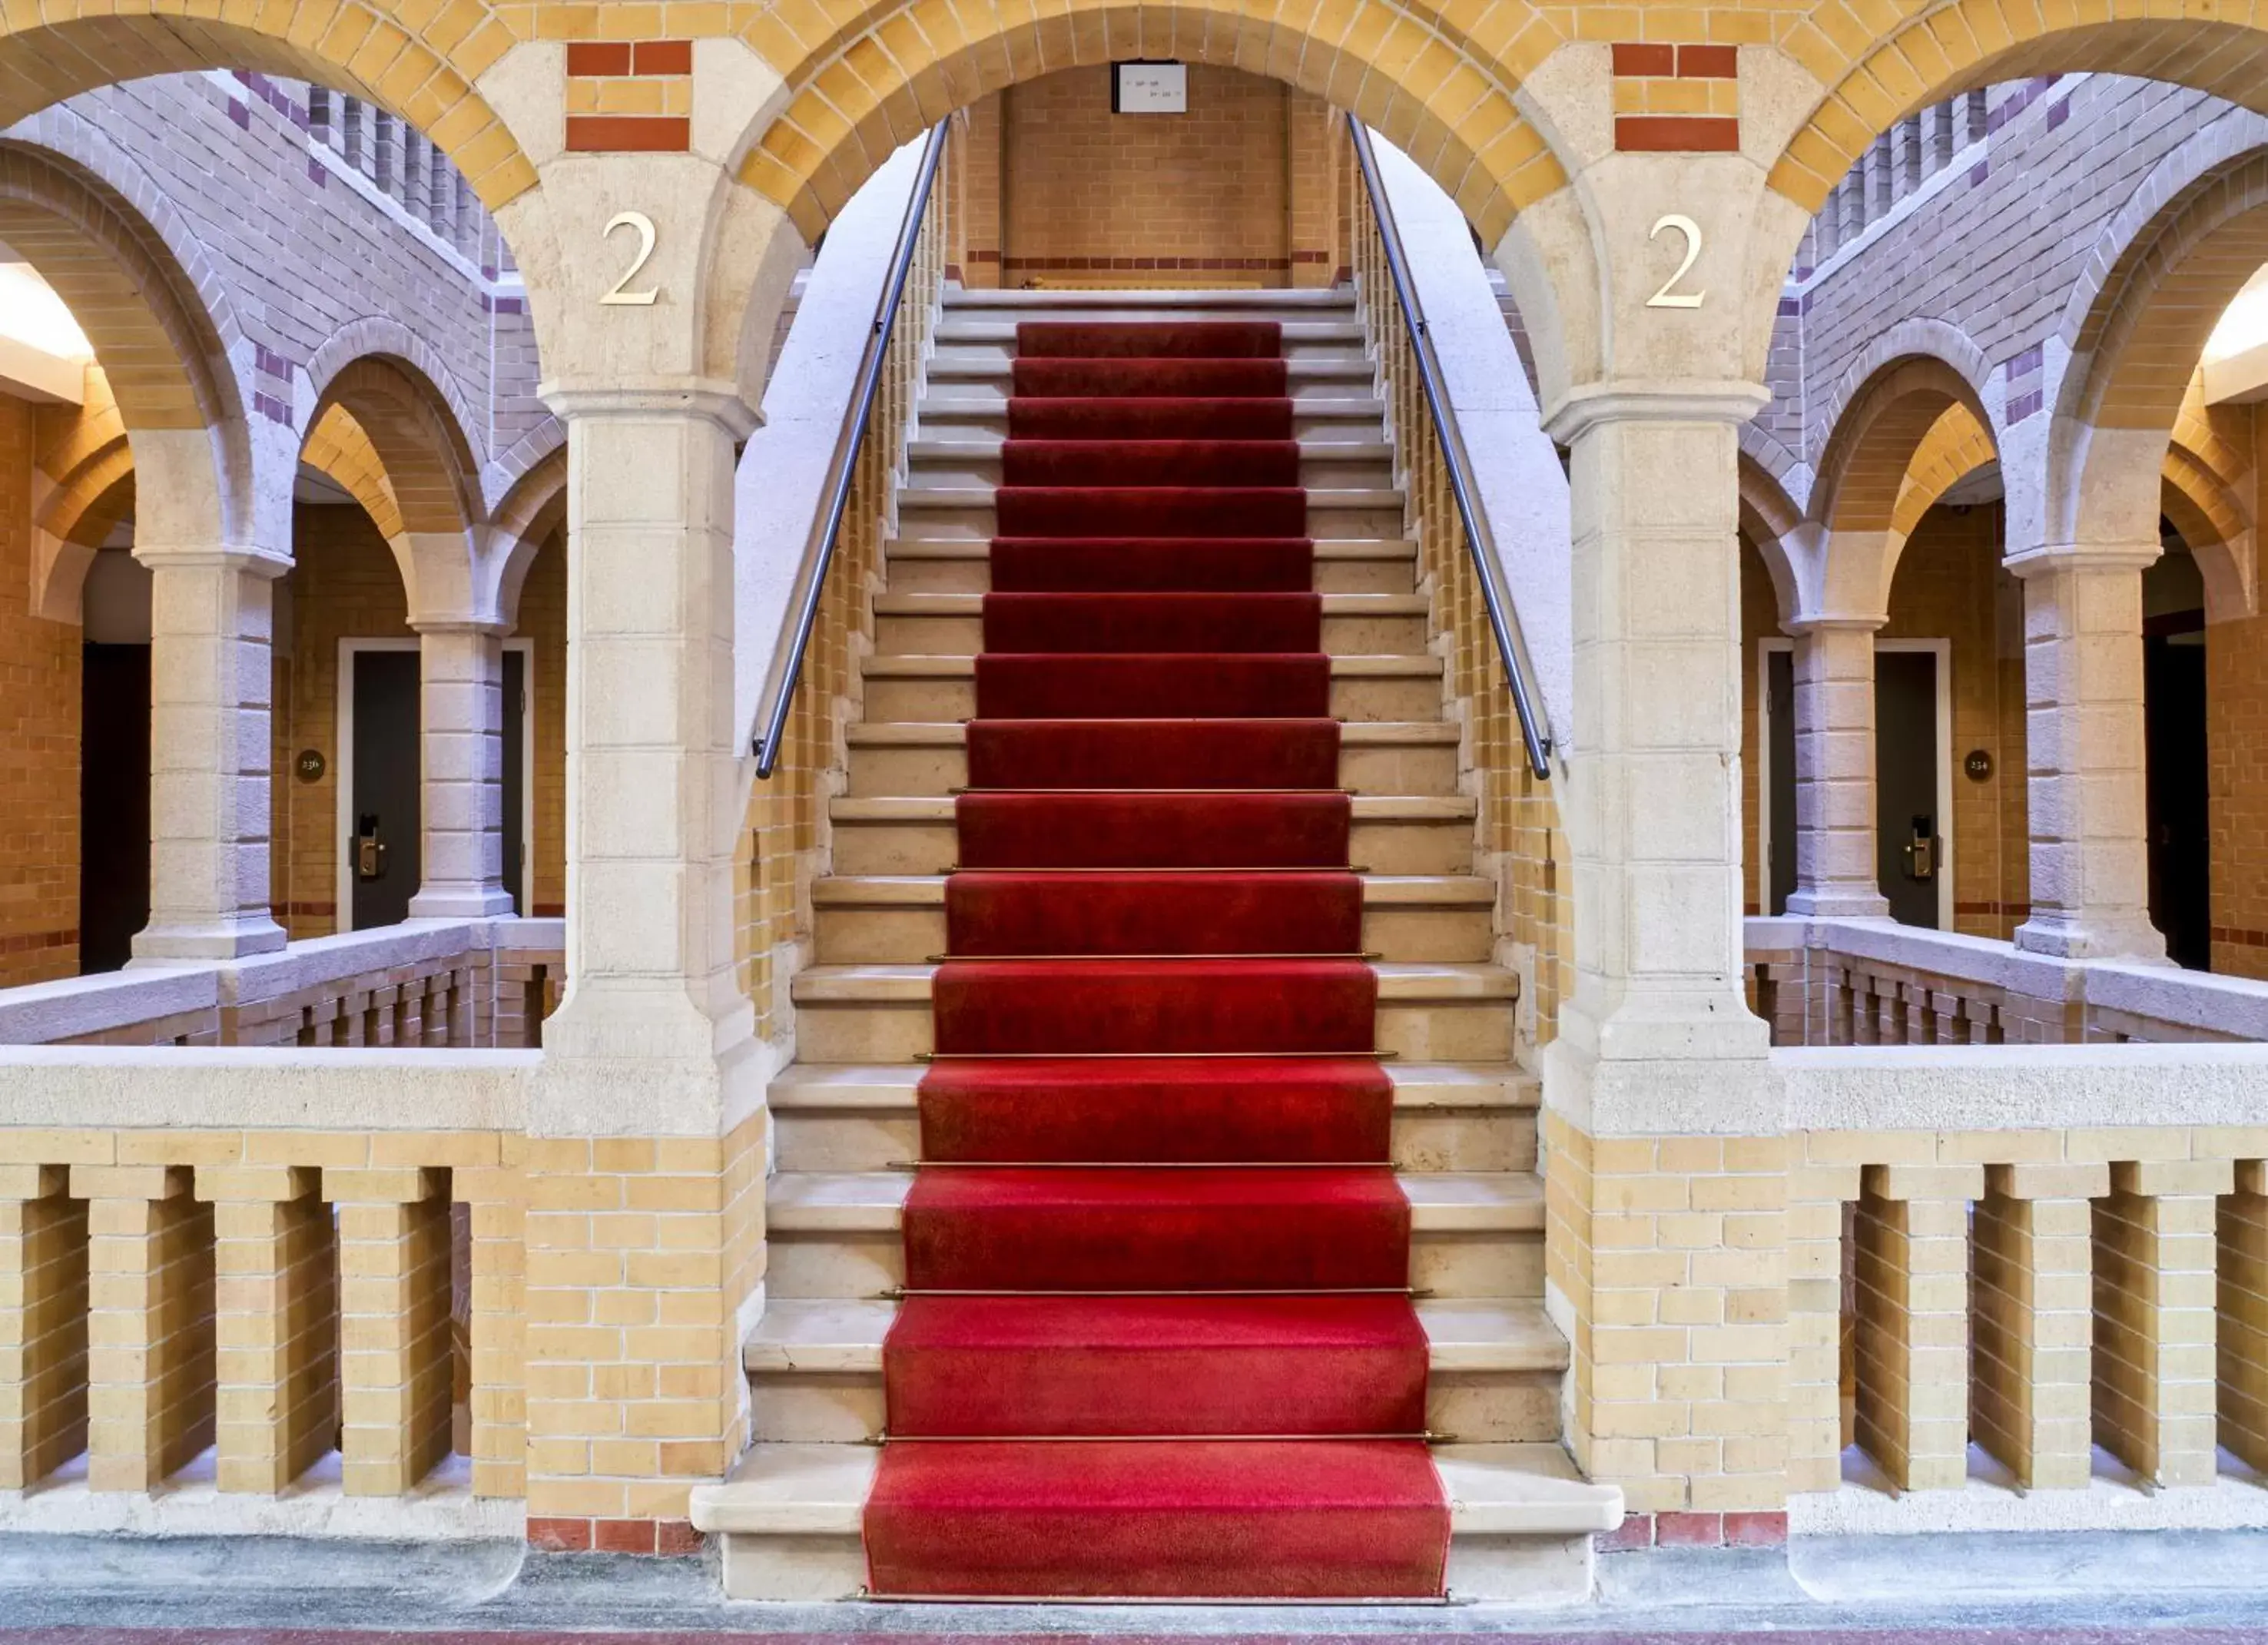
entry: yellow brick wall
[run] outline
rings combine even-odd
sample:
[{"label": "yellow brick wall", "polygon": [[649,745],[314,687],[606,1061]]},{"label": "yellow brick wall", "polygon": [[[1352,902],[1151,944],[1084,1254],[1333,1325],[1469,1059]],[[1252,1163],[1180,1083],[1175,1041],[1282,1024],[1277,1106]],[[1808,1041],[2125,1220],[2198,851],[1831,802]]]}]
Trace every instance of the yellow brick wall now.
[{"label": "yellow brick wall", "polygon": [[26,402],[0,394],[0,987],[76,974],[77,968],[79,813],[80,629],[33,617],[28,609],[34,542],[32,496],[36,430],[34,409]]}]

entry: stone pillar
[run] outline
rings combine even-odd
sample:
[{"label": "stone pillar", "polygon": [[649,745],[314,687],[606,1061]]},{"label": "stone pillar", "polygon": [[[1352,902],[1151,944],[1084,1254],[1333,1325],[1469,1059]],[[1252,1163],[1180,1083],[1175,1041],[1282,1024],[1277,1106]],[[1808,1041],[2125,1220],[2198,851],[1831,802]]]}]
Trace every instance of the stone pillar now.
[{"label": "stone pillar", "polygon": [[2218,1218],[2219,1266],[2216,1354],[2220,1387],[2220,1442],[2254,1469],[2268,1468],[2268,1161],[2241,1162],[2235,1169],[2233,1192],[2220,1199]]},{"label": "stone pillar", "polygon": [[1794,1163],[1790,1171],[1787,1262],[1791,1325],[1789,1415],[1790,1490],[1800,1492],[1838,1489],[1845,1444],[1842,1380],[1844,1339],[1844,1242],[1845,1206],[1859,1199],[1859,1168],[1850,1163],[1803,1161]]},{"label": "stone pillar", "polygon": [[280,949],[287,938],[270,913],[272,582],[288,568],[288,559],[248,550],[137,542],[134,555],[152,572],[151,911],[150,925],[133,940],[135,961],[154,963],[226,958]]},{"label": "stone pillar", "polygon": [[92,1490],[147,1493],[214,1442],[215,1433],[214,1277],[211,1209],[193,1199],[188,1168],[153,1166],[71,1167],[70,1192],[88,1203],[88,1480]]},{"label": "stone pillar", "polygon": [[2019,1164],[1988,1167],[1986,1195],[1974,1209],[1971,1428],[1977,1442],[2010,1469],[2019,1485],[2028,1489],[2085,1488],[2091,1475],[2091,1337],[2094,1327],[2090,1250],[2091,1200],[2110,1191],[2107,1166]]},{"label": "stone pillar", "polygon": [[337,1438],[337,1257],[331,1208],[318,1196],[319,1174],[308,1168],[276,1167],[198,1168],[196,1194],[211,1204],[214,1236],[217,1481],[221,1491],[270,1494],[284,1490],[334,1448]]},{"label": "stone pillar", "polygon": [[2210,1485],[2217,1471],[2216,1320],[2217,1197],[2232,1191],[2235,1170],[2228,1162],[2164,1161],[2113,1164],[2110,1196],[2095,1203],[2095,1324],[2094,1418],[2098,1440],[2135,1471],[2161,1486]]},{"label": "stone pillar", "polygon": [[[762,1281],[763,1052],[735,969],[734,867],[747,808],[742,770],[748,729],[734,714],[733,515],[735,444],[751,424],[744,404],[699,383],[674,391],[554,390],[547,398],[569,427],[568,994],[544,1026],[544,1066],[533,1095],[526,1156],[526,1360],[544,1373],[527,1386],[529,1538],[540,1546],[652,1552],[691,1545],[688,1499],[693,1484],[719,1478],[742,1438],[738,1314]],[[641,1213],[596,1219],[602,1206]]]},{"label": "stone pillar", "polygon": [[411,918],[471,919],[508,916],[514,911],[511,892],[503,883],[503,629],[483,623],[420,623],[422,765],[422,884],[408,907]]},{"label": "stone pillar", "polygon": [[2059,957],[2163,959],[2164,941],[2150,923],[2147,904],[2146,804],[2140,577],[2161,551],[2154,542],[2132,550],[2035,550],[2010,556],[2008,568],[2023,580],[2028,769],[2030,822],[2030,917],[2014,934],[2017,948]]},{"label": "stone pillar", "polygon": [[1900,1490],[1954,1489],[1966,1483],[1970,1390],[1968,1270],[1969,1206],[1984,1191],[1981,1166],[1870,1166],[1864,1169],[1855,1223],[1854,1345],[1857,1366],[1856,1440]]},{"label": "stone pillar", "polygon": [[67,1195],[68,1173],[64,1168],[17,1163],[0,1166],[0,1490],[20,1490],[35,1484],[86,1448],[87,1417],[85,1392],[86,1378],[87,1236],[85,1206]]},{"label": "stone pillar", "polygon": [[1547,1307],[1577,1348],[1567,1426],[1577,1459],[1595,1476],[1620,1484],[1637,1514],[1777,1516],[1785,1509],[1788,1454],[1787,1143],[1765,1026],[1745,1006],[1742,923],[1736,427],[1765,397],[1750,386],[1590,387],[1563,397],[1548,426],[1572,452],[1572,708],[1557,791],[1572,862],[1574,981],[1544,1061],[1552,1210],[1547,1235]]},{"label": "stone pillar", "polygon": [[1819,618],[1795,625],[1794,682],[1797,885],[1787,904],[1787,913],[1829,918],[1887,918],[1889,904],[1880,889],[1877,850],[1874,634],[1879,623],[1871,619]]},{"label": "stone pillar", "polygon": [[323,1191],[337,1206],[341,1273],[340,1302],[342,1485],[348,1494],[398,1495],[412,1488],[448,1456],[452,1442],[451,1228],[444,1174],[420,1168],[326,1169]]}]

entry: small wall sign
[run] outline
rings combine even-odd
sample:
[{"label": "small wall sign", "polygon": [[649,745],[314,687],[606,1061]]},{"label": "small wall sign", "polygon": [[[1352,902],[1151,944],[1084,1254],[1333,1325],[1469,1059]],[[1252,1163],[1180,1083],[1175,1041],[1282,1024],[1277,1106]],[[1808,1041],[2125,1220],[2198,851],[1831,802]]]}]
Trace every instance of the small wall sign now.
[{"label": "small wall sign", "polygon": [[1990,752],[1981,748],[1968,752],[1963,760],[1963,771],[1970,779],[1980,783],[1990,779],[1993,773],[1994,763]]},{"label": "small wall sign", "polygon": [[304,783],[313,783],[320,780],[328,770],[325,756],[319,750],[310,749],[300,751],[296,756],[294,767],[297,777]]},{"label": "small wall sign", "polygon": [[1187,112],[1187,65],[1182,63],[1138,60],[1116,63],[1112,65],[1112,113],[1116,114],[1183,114]]}]

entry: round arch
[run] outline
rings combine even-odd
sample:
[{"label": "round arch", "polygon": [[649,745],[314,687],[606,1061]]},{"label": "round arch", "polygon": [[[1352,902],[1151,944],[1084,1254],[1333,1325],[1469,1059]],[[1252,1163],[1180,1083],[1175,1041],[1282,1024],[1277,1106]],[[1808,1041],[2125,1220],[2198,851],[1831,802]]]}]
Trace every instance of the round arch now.
[{"label": "round arch", "polygon": [[328,12],[328,26],[311,30],[309,15],[287,9],[247,14],[263,22],[187,16],[169,0],[45,0],[36,25],[0,28],[0,127],[7,127],[50,105],[107,84],[160,74],[239,68],[334,86],[386,108],[420,129],[447,154],[491,213],[536,185],[536,171],[510,129],[474,88],[475,82],[517,42],[513,32],[483,0],[443,8],[409,4],[401,0],[343,0]]},{"label": "round arch", "polygon": [[377,461],[393,510],[396,533],[464,535],[482,518],[476,460],[465,428],[431,378],[400,356],[371,354],[326,371],[309,436],[330,420],[334,410],[342,410]]},{"label": "round arch", "polygon": [[1061,69],[1140,56],[1167,56],[1235,68],[1283,80],[1359,115],[1434,177],[1491,245],[1501,239],[1517,210],[1560,188],[1568,178],[1543,136],[1514,104],[1513,90],[1561,41],[1559,32],[1525,0],[1504,0],[1475,14],[1430,0],[1354,0],[1351,13],[1262,16],[1222,0],[1042,9],[1041,15],[983,12],[981,20],[946,0],[914,0],[804,38],[777,11],[763,13],[744,36],[755,49],[784,70],[786,107],[746,137],[740,180],[784,210],[810,242],[887,157],[948,114],[993,91]]}]

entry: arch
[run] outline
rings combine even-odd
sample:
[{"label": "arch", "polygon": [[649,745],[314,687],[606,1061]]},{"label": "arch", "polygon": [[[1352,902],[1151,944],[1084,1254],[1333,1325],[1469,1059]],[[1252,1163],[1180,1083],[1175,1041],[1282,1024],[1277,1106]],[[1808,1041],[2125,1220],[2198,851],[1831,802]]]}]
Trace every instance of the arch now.
[{"label": "arch", "polygon": [[1562,40],[1557,31],[1525,0],[1508,0],[1470,12],[1429,0],[1355,0],[1347,11],[1267,16],[1221,0],[1043,7],[1040,14],[967,11],[946,0],[912,0],[883,11],[851,12],[846,24],[816,11],[799,34],[801,14],[777,8],[762,12],[742,37],[785,75],[786,106],[745,137],[740,180],[786,212],[809,243],[889,154],[948,114],[995,90],[1060,69],[1138,56],[1168,57],[1236,68],[1289,83],[1361,116],[1437,180],[1491,246],[1502,238],[1516,210],[1562,188],[1567,175],[1543,136],[1514,105],[1513,90]]},{"label": "arch", "polygon": [[565,526],[567,491],[567,456],[563,445],[545,456],[523,476],[496,510],[482,558],[482,573],[494,591],[492,608],[507,622],[517,625],[519,603],[526,579],[538,553]]},{"label": "arch", "polygon": [[1975,379],[1940,353],[1903,353],[1886,359],[1853,384],[1852,377],[1874,357],[1889,354],[1900,331],[1933,322],[1907,322],[1876,341],[1853,366],[1830,402],[1833,417],[1822,446],[1819,476],[1809,513],[1832,533],[1884,533],[1892,530],[1902,489],[1929,435],[1950,409],[1960,407],[1989,443],[1992,425]]},{"label": "arch", "polygon": [[2253,557],[2255,542],[2252,526],[2238,497],[2196,454],[2177,444],[2169,451],[2161,478],[2161,505],[2190,549],[2205,586],[2207,622],[2220,623],[2252,616],[2257,604],[2257,578]]},{"label": "arch", "polygon": [[1981,407],[1993,367],[1981,348],[1961,328],[1947,321],[1929,317],[1908,317],[1876,333],[1838,377],[1806,433],[1806,448],[1822,451],[1845,417],[1857,397],[1884,368],[1906,358],[1935,360],[1967,386],[1965,398]]},{"label": "arch", "polygon": [[422,383],[424,391],[440,402],[455,424],[454,439],[474,454],[481,451],[483,422],[446,360],[423,339],[390,314],[367,314],[343,324],[313,350],[304,371],[315,403],[335,397],[331,390],[340,373],[366,358],[388,358],[405,364],[413,380]]},{"label": "arch", "polygon": [[1769,173],[1768,187],[1809,214],[1816,213],[1852,165],[1881,132],[1932,102],[1998,81],[2081,70],[2109,72],[2178,83],[2256,110],[2268,111],[2268,32],[2252,25],[2173,17],[2133,18],[2076,25],[2056,20],[2069,11],[1999,0],[1958,0],[1955,4],[1918,10],[1885,36],[1855,26],[1842,0],[1818,0],[1808,16],[1789,32],[1783,48],[1827,89],[1806,122],[1788,139]]},{"label": "arch", "polygon": [[401,515],[383,462],[364,430],[343,405],[334,401],[317,417],[302,446],[299,461],[320,471],[350,494],[379,531],[390,542],[403,531]]},{"label": "arch", "polygon": [[193,240],[177,233],[177,242],[193,260],[188,268],[146,218],[114,190],[63,157],[15,141],[0,141],[0,239],[33,265],[67,306],[86,336],[128,431],[217,428],[241,422],[242,409],[220,323],[199,294],[221,289]]},{"label": "arch", "polygon": [[1892,564],[1919,520],[1949,490],[1977,470],[1999,460],[1992,434],[1964,402],[1949,406],[1924,436],[1903,482],[1891,512],[1890,529],[1896,544]]},{"label": "arch", "polygon": [[[330,421],[335,409],[343,409],[380,468],[394,520],[394,533],[453,535],[460,537],[475,525],[482,514],[474,456],[463,427],[430,379],[400,356],[364,355],[328,373],[309,433]],[[351,446],[351,438],[335,427],[330,439]]]},{"label": "arch", "polygon": [[500,513],[526,479],[556,455],[561,456],[563,476],[566,435],[564,424],[555,415],[547,413],[523,434],[512,446],[490,461],[482,475],[482,487],[492,513]]},{"label": "arch", "polygon": [[517,139],[473,86],[517,42],[515,33],[483,0],[437,8],[399,0],[344,0],[317,14],[281,8],[190,17],[173,0],[44,0],[37,24],[0,28],[0,127],[7,127],[48,106],[116,80],[219,69],[250,70],[335,87],[375,103],[416,126],[447,154],[491,213],[536,185],[536,172]]},{"label": "arch", "polygon": [[1800,607],[1800,585],[1797,560],[1805,527],[1802,515],[1774,476],[1743,448],[1738,462],[1739,525],[1764,563],[1775,593],[1778,620],[1783,624],[1793,620]]},{"label": "arch", "polygon": [[33,615],[53,621],[77,624],[82,619],[84,586],[95,555],[134,505],[133,463],[129,444],[122,434],[75,467],[43,500],[36,514],[29,608]]}]

